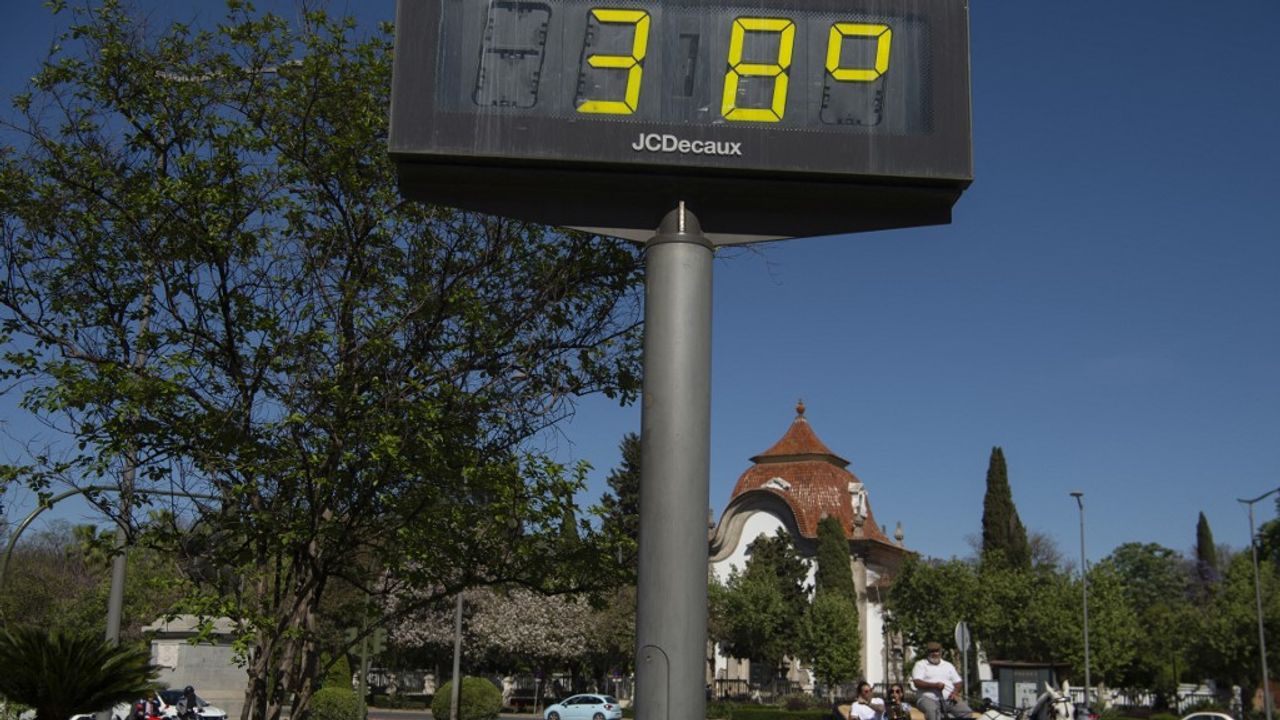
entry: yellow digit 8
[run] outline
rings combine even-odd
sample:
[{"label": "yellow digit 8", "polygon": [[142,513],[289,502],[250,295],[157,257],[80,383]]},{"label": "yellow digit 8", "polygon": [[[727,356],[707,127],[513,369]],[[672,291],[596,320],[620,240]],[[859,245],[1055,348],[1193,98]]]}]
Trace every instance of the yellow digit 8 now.
[{"label": "yellow digit 8", "polygon": [[[869,82],[876,80],[886,72],[889,66],[892,32],[890,27],[882,24],[836,23],[830,29],[826,61],[826,70],[838,81]],[[845,37],[859,37],[874,38],[876,42],[874,68],[840,68],[842,42]]]},{"label": "yellow digit 8", "polygon": [[[793,53],[795,25],[791,20],[783,18],[745,18],[736,18],[732,27],[728,57],[729,69],[726,74],[722,102],[722,115],[726,120],[776,122],[784,117],[787,96],[789,72]],[[775,81],[770,107],[765,108],[739,108],[736,104],[740,78],[756,76],[773,77]],[[776,62],[772,64],[744,63],[742,59],[745,36],[749,32],[774,32],[780,35]]]},{"label": "yellow digit 8", "polygon": [[627,115],[636,112],[644,68],[642,62],[645,58],[651,17],[647,12],[640,10],[606,9],[594,9],[590,12],[596,20],[603,23],[631,24],[635,26],[631,55],[594,54],[587,57],[586,62],[591,68],[616,69],[626,70],[628,74],[623,100],[585,100],[578,105],[577,111],[582,113],[615,114]]}]

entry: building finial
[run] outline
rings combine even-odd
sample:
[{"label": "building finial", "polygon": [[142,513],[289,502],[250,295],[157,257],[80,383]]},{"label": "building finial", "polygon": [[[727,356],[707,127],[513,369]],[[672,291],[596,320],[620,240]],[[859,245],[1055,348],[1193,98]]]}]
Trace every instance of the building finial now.
[{"label": "building finial", "polygon": [[805,412],[805,406],[801,398],[797,403],[796,408],[796,412],[798,417],[802,417]]}]

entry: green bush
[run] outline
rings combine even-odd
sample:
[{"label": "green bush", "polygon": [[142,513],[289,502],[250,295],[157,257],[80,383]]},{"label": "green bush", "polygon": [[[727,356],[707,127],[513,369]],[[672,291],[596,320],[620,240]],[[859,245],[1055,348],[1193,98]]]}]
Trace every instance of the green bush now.
[{"label": "green bush", "polygon": [[819,709],[828,708],[830,703],[819,699],[814,696],[806,694],[794,694],[786,697],[782,705],[788,710],[796,710]]},{"label": "green bush", "polygon": [[0,631],[0,696],[12,703],[20,703],[35,709],[37,720],[62,720],[75,714],[96,711],[143,696],[153,687],[158,668],[151,665],[149,648],[142,644],[115,644],[96,634],[82,634],[33,626],[19,626]]},{"label": "green bush", "polygon": [[[500,690],[487,679],[467,676],[463,678],[459,698],[459,720],[491,720],[497,716],[501,709],[502,700]],[[437,689],[432,702],[431,710],[434,720],[454,720],[450,715],[450,709],[452,689],[452,680]]]},{"label": "green bush", "polygon": [[359,704],[358,698],[355,692],[347,688],[331,687],[324,687],[315,692],[311,699],[310,720],[358,720]]},{"label": "green bush", "polygon": [[1179,716],[1174,715],[1169,713],[1153,713],[1147,720],[1179,720]]}]

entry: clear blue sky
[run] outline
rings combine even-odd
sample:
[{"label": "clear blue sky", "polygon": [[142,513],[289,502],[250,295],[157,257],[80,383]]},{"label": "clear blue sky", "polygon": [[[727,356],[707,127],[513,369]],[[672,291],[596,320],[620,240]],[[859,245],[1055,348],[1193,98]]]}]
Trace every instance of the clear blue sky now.
[{"label": "clear blue sky", "polygon": [[[1185,552],[1193,546],[1198,512],[1206,513],[1217,540],[1237,547],[1247,544],[1247,515],[1237,500],[1280,486],[1280,61],[1280,3],[1263,0],[1214,5],[1178,0],[1039,2],[973,0],[971,16],[975,182],[956,206],[951,226],[786,242],[724,253],[715,266],[711,505],[718,517],[739,474],[786,430],[802,397],[814,429],[866,484],[876,517],[890,528],[902,521],[908,547],[931,556],[966,555],[966,537],[978,533],[986,467],[992,445],[1004,447],[1015,501],[1026,527],[1052,536],[1069,559],[1079,556],[1078,514],[1069,490],[1085,492],[1089,558],[1096,560],[1124,541],[1154,542]],[[592,400],[554,442],[564,460],[586,458],[596,466],[591,496],[598,496],[622,434],[639,428],[639,411]],[[6,0],[0,88],[11,95],[32,72],[54,29],[37,0]],[[392,0],[348,4],[368,20],[392,18]],[[220,2],[157,3],[147,5],[217,17]],[[1257,507],[1258,523],[1276,516],[1268,501]],[[10,414],[8,433],[20,435],[24,422]],[[275,0],[259,7],[292,8]]]}]

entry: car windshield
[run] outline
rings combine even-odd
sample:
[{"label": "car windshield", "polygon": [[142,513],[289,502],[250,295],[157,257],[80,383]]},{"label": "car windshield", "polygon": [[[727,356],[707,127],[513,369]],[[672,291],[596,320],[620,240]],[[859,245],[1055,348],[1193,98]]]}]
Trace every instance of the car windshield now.
[{"label": "car windshield", "polygon": [[608,704],[612,704],[614,705],[618,704],[616,699],[612,696],[604,696],[604,702]]}]

